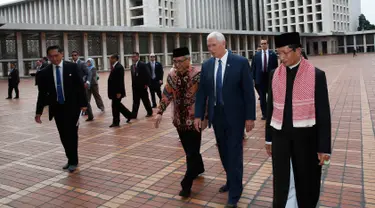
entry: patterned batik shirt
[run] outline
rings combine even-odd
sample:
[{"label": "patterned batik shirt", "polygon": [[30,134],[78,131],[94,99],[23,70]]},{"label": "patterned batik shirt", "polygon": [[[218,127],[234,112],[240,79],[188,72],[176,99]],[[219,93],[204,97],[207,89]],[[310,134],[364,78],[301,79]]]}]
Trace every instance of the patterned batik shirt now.
[{"label": "patterned batik shirt", "polygon": [[162,98],[160,102],[158,114],[163,114],[163,113],[171,102],[173,101],[173,123],[175,127],[179,130],[194,130],[194,119],[196,94],[198,90],[199,86],[200,78],[200,71],[194,67],[189,68],[189,69],[182,73],[173,68],[169,73],[167,78],[167,82],[163,91]]}]

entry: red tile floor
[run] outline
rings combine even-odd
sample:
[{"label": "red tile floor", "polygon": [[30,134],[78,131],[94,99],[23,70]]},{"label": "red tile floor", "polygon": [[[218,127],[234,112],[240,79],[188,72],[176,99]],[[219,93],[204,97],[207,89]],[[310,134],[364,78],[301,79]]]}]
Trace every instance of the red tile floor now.
[{"label": "red tile floor", "polygon": [[[127,125],[123,119],[120,129],[110,129],[111,117],[110,103],[106,95],[106,74],[101,74],[100,90],[106,106],[106,113],[101,113],[92,100],[92,104],[95,114],[95,121],[88,123],[81,119],[79,146],[80,166],[76,173],[70,174],[61,170],[66,161],[54,122],[49,122],[45,112],[42,125],[35,124],[33,119],[35,111],[36,88],[32,79],[22,79],[20,86],[20,100],[5,100],[7,89],[7,80],[0,80],[0,207],[150,207],[222,207],[226,201],[227,194],[218,194],[218,188],[225,183],[225,174],[221,166],[212,130],[206,130],[203,135],[202,152],[206,170],[204,174],[194,182],[192,197],[183,201],[178,195],[180,188],[179,184],[185,170],[185,157],[175,129],[171,123],[169,108],[165,114],[160,129],[153,129],[153,118],[143,118],[146,114],[142,104],[139,119]],[[375,104],[375,54],[360,54],[354,58],[350,55],[311,57],[311,61],[318,67],[326,71],[328,80],[332,118],[332,143],[333,148],[331,166],[325,168],[323,174],[320,207],[375,207],[375,142],[374,138]],[[272,193],[271,159],[266,155],[264,147],[264,122],[259,119],[259,105],[258,118],[255,129],[249,134],[249,139],[244,142],[244,190],[239,207],[271,207]],[[132,104],[129,73],[126,73],[126,87],[129,96],[122,101],[130,109]]]}]

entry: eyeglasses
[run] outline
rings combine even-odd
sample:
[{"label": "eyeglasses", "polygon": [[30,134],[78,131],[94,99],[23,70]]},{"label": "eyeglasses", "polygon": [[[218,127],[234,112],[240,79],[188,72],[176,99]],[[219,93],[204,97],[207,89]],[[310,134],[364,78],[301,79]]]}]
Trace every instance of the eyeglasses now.
[{"label": "eyeglasses", "polygon": [[74,57],[79,55],[76,54],[71,55],[74,56]]},{"label": "eyeglasses", "polygon": [[261,43],[261,45],[267,45],[267,43]]},{"label": "eyeglasses", "polygon": [[284,55],[282,56],[288,55],[291,51],[292,53],[293,49],[289,50],[288,52],[284,52],[278,51],[276,52],[280,55]]},{"label": "eyeglasses", "polygon": [[176,64],[180,64],[187,60],[187,58],[186,58],[182,60],[173,60],[173,63]]}]

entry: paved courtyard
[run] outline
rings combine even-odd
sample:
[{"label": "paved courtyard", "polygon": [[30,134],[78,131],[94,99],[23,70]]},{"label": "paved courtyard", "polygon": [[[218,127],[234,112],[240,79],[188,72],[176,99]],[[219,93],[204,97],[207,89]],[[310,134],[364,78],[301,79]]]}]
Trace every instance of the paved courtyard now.
[{"label": "paved courtyard", "polygon": [[[80,166],[78,171],[73,174],[66,173],[60,168],[67,162],[54,122],[49,122],[46,108],[42,125],[35,124],[34,119],[37,90],[32,79],[21,80],[20,89],[20,100],[5,100],[7,93],[7,80],[0,80],[0,207],[124,207],[223,207],[227,199],[227,194],[218,193],[219,187],[225,183],[225,176],[215,144],[213,130],[204,131],[201,150],[205,166],[206,172],[194,182],[192,197],[186,200],[181,199],[178,195],[181,180],[185,170],[184,153],[176,131],[171,123],[170,108],[164,115],[161,128],[153,129],[153,118],[145,118],[146,112],[141,104],[138,120],[128,124],[122,119],[121,128],[115,129],[107,128],[111,123],[110,103],[106,95],[106,82],[107,74],[101,74],[100,83],[100,90],[106,106],[106,112],[100,112],[92,99],[95,120],[89,123],[85,122],[85,118],[81,118],[79,145]],[[332,145],[333,149],[330,167],[325,167],[323,174],[320,207],[341,207],[346,208],[375,207],[375,142],[374,138],[375,104],[375,54],[360,54],[354,58],[350,55],[311,57],[311,61],[318,67],[327,72],[332,118]],[[256,126],[244,143],[244,190],[239,207],[271,207],[272,193],[271,159],[266,155],[264,147],[264,121],[260,121],[260,110],[258,104]],[[130,74],[126,72],[126,89],[129,96],[122,102],[131,109],[131,88]]]}]

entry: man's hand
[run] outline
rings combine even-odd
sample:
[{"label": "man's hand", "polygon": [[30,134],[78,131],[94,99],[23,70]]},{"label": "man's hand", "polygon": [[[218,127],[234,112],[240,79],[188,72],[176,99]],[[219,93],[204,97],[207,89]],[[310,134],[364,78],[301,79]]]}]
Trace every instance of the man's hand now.
[{"label": "man's hand", "polygon": [[206,129],[208,125],[208,120],[206,119],[204,120],[203,120],[201,125],[203,125],[201,127],[202,131]]},{"label": "man's hand", "polygon": [[329,155],[325,153],[318,153],[318,158],[320,162],[319,161],[319,165],[324,165],[324,162],[327,161],[327,162],[330,161],[330,155]]},{"label": "man's hand", "polygon": [[270,156],[271,158],[272,154],[272,144],[265,144],[266,151],[269,157]]},{"label": "man's hand", "polygon": [[200,118],[196,118],[195,117],[194,124],[196,131],[201,132],[202,124],[202,122]]},{"label": "man's hand", "polygon": [[157,114],[156,118],[155,119],[154,127],[157,128],[158,128],[162,119],[162,115],[161,114]]},{"label": "man's hand", "polygon": [[84,112],[88,111],[87,110],[87,107],[81,107],[81,111]]},{"label": "man's hand", "polygon": [[89,84],[87,83],[85,83],[84,86],[85,89],[88,89],[89,88]]},{"label": "man's hand", "polygon": [[38,113],[35,117],[35,122],[39,124],[43,123],[42,122],[41,119],[41,115],[39,114]]},{"label": "man's hand", "polygon": [[117,93],[116,95],[117,99],[120,99],[121,97],[121,93]]},{"label": "man's hand", "polygon": [[159,80],[159,84],[162,85],[163,83],[163,81],[161,80]]},{"label": "man's hand", "polygon": [[246,132],[249,132],[254,128],[255,124],[253,120],[246,120],[245,126],[246,128]]}]

